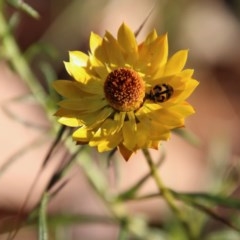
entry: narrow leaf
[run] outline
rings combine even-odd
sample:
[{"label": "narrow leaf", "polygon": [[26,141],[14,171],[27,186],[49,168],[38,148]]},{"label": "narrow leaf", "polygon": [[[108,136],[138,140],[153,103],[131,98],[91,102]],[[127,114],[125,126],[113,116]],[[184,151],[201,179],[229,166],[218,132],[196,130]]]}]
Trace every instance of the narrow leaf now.
[{"label": "narrow leaf", "polygon": [[29,5],[22,0],[7,0],[8,4],[17,9],[22,11],[26,13],[32,17],[36,19],[38,19],[40,16],[38,12]]}]

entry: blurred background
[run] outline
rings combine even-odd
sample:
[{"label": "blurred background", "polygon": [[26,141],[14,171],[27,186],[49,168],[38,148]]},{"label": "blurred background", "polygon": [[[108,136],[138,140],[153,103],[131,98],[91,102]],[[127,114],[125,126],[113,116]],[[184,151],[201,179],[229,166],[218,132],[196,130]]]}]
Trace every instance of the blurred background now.
[{"label": "blurred background", "polygon": [[[137,38],[140,43],[149,31],[155,28],[159,35],[168,31],[170,56],[179,49],[189,49],[189,56],[187,67],[195,69],[194,77],[201,83],[189,100],[196,110],[196,114],[187,119],[186,126],[198,139],[198,146],[194,145],[173,134],[171,140],[162,144],[167,156],[161,166],[160,171],[167,186],[180,191],[218,191],[226,173],[225,169],[230,169],[237,186],[239,177],[240,133],[239,129],[240,109],[240,4],[238,0],[132,0],[28,0],[29,5],[39,12],[40,18],[35,19],[7,4],[1,7],[0,32],[3,36],[2,17],[5,17],[13,33],[19,49],[26,58],[35,77],[45,89],[46,93],[54,96],[50,84],[53,80],[69,78],[64,68],[63,61],[68,61],[68,50],[78,50],[87,52],[89,36],[92,31],[102,36],[106,30],[116,35],[118,28],[123,21],[136,31],[152,9],[154,10]],[[46,110],[29,96],[29,90],[25,82],[15,71],[4,50],[4,42],[0,36],[0,101],[0,147],[1,151],[0,164],[0,229],[1,233],[12,222],[27,196],[32,183],[56,134],[52,130],[51,123],[57,120],[51,116],[54,112],[53,106],[46,115]],[[50,203],[49,210],[52,214],[56,212],[104,214],[106,210],[100,199],[93,192],[79,166],[74,166],[69,174],[70,180]],[[116,181],[112,165],[106,173],[109,184],[116,191],[124,190],[133,184],[147,172],[147,166],[140,152],[126,162],[117,154],[116,159],[119,165],[119,179]],[[59,233],[63,239],[97,239],[117,239],[118,228],[114,225],[88,224],[69,227]],[[64,147],[60,147],[39,177],[25,208],[26,213],[37,204],[43,191],[52,175],[59,165],[59,160],[66,154]],[[164,219],[168,211],[164,203],[159,204],[159,199],[131,202],[126,205],[130,212],[146,215],[154,225]],[[28,227],[19,232],[16,239],[37,239],[37,234],[34,228]],[[142,189],[142,193],[155,192],[155,183],[150,181]],[[92,150],[92,156],[99,160],[95,150]],[[238,187],[231,194],[238,196]],[[157,158],[159,153],[153,150],[152,154]],[[0,239],[5,239],[7,235],[3,234]]]}]

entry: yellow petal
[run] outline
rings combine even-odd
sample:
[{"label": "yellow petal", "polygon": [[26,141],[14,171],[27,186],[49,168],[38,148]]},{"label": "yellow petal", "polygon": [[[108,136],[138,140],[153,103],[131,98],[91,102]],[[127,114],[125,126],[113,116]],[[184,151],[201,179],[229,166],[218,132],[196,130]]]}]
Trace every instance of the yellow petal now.
[{"label": "yellow petal", "polygon": [[80,119],[68,117],[62,117],[58,119],[58,122],[64,125],[71,127],[78,127],[84,125],[78,120]]},{"label": "yellow petal", "polygon": [[150,143],[152,141],[156,141],[165,140],[168,138],[169,134],[171,128],[170,128],[158,121],[158,117],[157,119],[152,119],[152,114],[148,114],[139,118],[139,122],[137,125],[137,130],[135,134],[136,142],[137,142],[136,146],[139,148],[143,148],[147,147]]},{"label": "yellow petal", "polygon": [[144,41],[145,42],[143,43],[148,45],[158,38],[158,35],[155,29],[153,31],[149,33]]},{"label": "yellow petal", "polygon": [[107,64],[119,67],[124,66],[125,63],[121,48],[119,44],[115,38],[108,32],[106,32],[103,42],[103,45],[107,54],[108,58],[108,60]]},{"label": "yellow petal", "polygon": [[129,111],[131,112],[127,112],[128,122],[129,120],[131,127],[132,125],[132,131],[136,131],[137,127],[136,126],[136,120],[135,115],[133,111]]},{"label": "yellow petal", "polygon": [[90,55],[90,64],[91,62],[92,69],[96,74],[96,76],[100,78],[102,81],[103,83],[104,81],[107,77],[109,73],[106,66],[105,65],[106,62],[108,62],[108,60],[106,60],[103,62],[100,60],[94,55]]},{"label": "yellow petal", "polygon": [[[116,147],[122,141],[121,132],[115,132],[116,124],[113,120],[107,119],[99,128],[89,143],[90,146],[97,146],[99,152],[108,151]],[[114,134],[111,134],[111,132],[114,132]]]},{"label": "yellow petal", "polygon": [[118,123],[115,121],[111,119],[106,119],[102,124],[98,126],[98,130],[94,133],[94,135],[89,143],[90,146],[97,146],[99,152],[108,151],[116,147],[122,140],[122,136],[121,132],[116,132],[117,126]]},{"label": "yellow petal", "polygon": [[135,136],[137,133],[137,127],[135,117],[133,112],[129,112],[127,113],[128,119],[128,121],[125,121],[122,128],[123,134],[123,143],[128,149],[132,150],[136,146],[137,138]]},{"label": "yellow petal", "polygon": [[59,108],[55,114],[54,114],[55,116],[64,117],[76,117],[78,115],[78,111],[71,110],[62,108],[60,108],[60,110]]},{"label": "yellow petal", "polygon": [[90,57],[89,59],[93,70],[101,79],[105,80],[108,74],[105,64],[109,62],[107,55],[107,53],[104,48],[103,39],[98,35],[94,33],[91,33],[90,40],[90,48],[91,52]]},{"label": "yellow petal", "polygon": [[80,85],[76,82],[75,82],[68,80],[58,80],[53,82],[53,86],[58,93],[64,97],[68,98],[72,98],[85,97],[90,95],[80,89]]},{"label": "yellow petal", "polygon": [[192,93],[198,85],[199,83],[198,81],[193,79],[189,79],[186,84],[185,87],[185,88],[181,93],[178,98],[179,103],[180,102],[188,98]]},{"label": "yellow petal", "polygon": [[149,50],[152,57],[152,64],[154,69],[154,71],[156,67],[160,67],[166,64],[168,56],[168,39],[167,34],[160,36],[153,42],[149,45]]},{"label": "yellow petal", "polygon": [[85,112],[93,112],[98,110],[102,108],[107,105],[107,104],[106,100],[100,99],[99,96],[94,96],[90,97],[80,98],[75,99],[71,99],[61,100],[63,101],[59,102],[59,106],[60,106],[67,109],[80,111]]},{"label": "yellow petal", "polygon": [[123,133],[119,132],[114,134],[110,136],[109,136],[108,140],[109,142],[108,147],[109,145],[110,150],[116,148],[122,141],[122,134]]},{"label": "yellow petal", "polygon": [[138,124],[137,125],[137,130],[135,135],[136,143],[136,144],[133,149],[136,150],[134,149],[139,149],[143,148],[143,145],[144,147],[149,140],[150,140],[149,135],[149,131],[151,126],[148,125],[147,128],[144,128],[140,123]]},{"label": "yellow petal", "polygon": [[155,30],[151,32],[141,44],[139,44],[138,49],[139,54],[142,60],[143,59],[148,55],[149,56],[151,55],[149,54],[148,53],[148,46],[154,41],[158,38],[158,36],[156,30]]},{"label": "yellow petal", "polygon": [[59,116],[58,122],[64,125],[71,127],[78,127],[83,125],[83,122],[78,118],[80,114],[78,111],[69,110],[67,109],[61,108],[53,115],[58,116]]},{"label": "yellow petal", "polygon": [[194,70],[192,69],[185,69],[176,75],[179,77],[186,78],[187,79],[191,78],[194,72]]},{"label": "yellow petal", "polygon": [[71,51],[69,52],[70,62],[73,64],[80,67],[84,67],[87,66],[88,58],[89,58],[88,55],[80,51]]},{"label": "yellow petal", "polygon": [[102,44],[102,39],[99,35],[92,32],[91,31],[90,40],[90,49],[92,54],[93,54],[97,53],[95,52]]},{"label": "yellow petal", "polygon": [[87,73],[86,69],[79,66],[71,63],[72,62],[64,62],[65,67],[70,76],[71,76],[76,80],[83,83],[87,81],[87,80],[91,78],[91,76]]},{"label": "yellow petal", "polygon": [[146,71],[146,67],[148,67],[151,71],[151,73],[155,72],[157,69],[159,73],[160,71],[159,76],[162,77],[163,75],[163,66],[166,64],[168,56],[168,42],[167,35],[164,35],[160,36],[150,43],[146,42],[139,46],[139,61],[138,66],[142,69]]},{"label": "yellow petal", "polygon": [[117,124],[116,131],[120,131],[120,130],[122,127],[124,123],[126,116],[127,113],[125,112],[116,112],[114,115],[114,120]]},{"label": "yellow petal", "polygon": [[[153,141],[166,140],[166,136],[167,138],[170,132],[170,129],[161,123],[157,121],[148,119],[148,122],[147,120],[143,121],[140,121],[138,128],[139,130],[141,129],[145,129],[141,131],[145,131],[144,135],[145,137],[145,142]],[[141,146],[144,147],[144,145]]]},{"label": "yellow petal", "polygon": [[[176,76],[170,76],[164,77],[156,75],[155,76],[146,80],[148,85],[152,88],[158,84],[162,84],[165,83],[169,84],[174,87],[174,85],[176,82],[176,84],[180,82],[181,86],[182,85],[180,80],[182,79],[179,76],[177,80],[172,78],[176,78]],[[175,82],[174,84],[173,81],[174,79],[175,81]]]},{"label": "yellow petal", "polygon": [[96,94],[99,93],[99,94],[103,94],[103,81],[100,80],[94,76],[89,76],[85,69],[72,64],[67,62],[65,62],[65,65],[66,69],[71,76],[78,82],[81,89],[83,91]]},{"label": "yellow petal", "polygon": [[[163,126],[167,126],[170,127],[175,126],[177,127],[182,126],[183,122],[182,123],[182,119],[179,118],[179,114],[177,112],[170,108],[163,108],[163,109],[149,113],[147,116],[149,118],[157,122]],[[141,120],[139,121],[143,121],[142,118],[145,116],[142,116]]]},{"label": "yellow petal", "polygon": [[97,146],[99,152],[102,152],[109,151],[117,147],[120,142],[119,140],[120,140],[119,136],[117,135],[110,135],[112,136],[108,136],[106,139],[102,139],[98,142],[94,142],[94,145],[93,143],[92,145],[93,141],[90,141],[89,144],[91,146]]},{"label": "yellow petal", "polygon": [[94,129],[100,126],[104,120],[105,121],[110,115],[112,115],[114,110],[110,107],[105,107],[102,109],[97,110],[99,111],[89,113],[85,113],[80,115],[81,119],[81,120],[88,128],[89,129]]},{"label": "yellow petal", "polygon": [[135,113],[136,117],[140,119],[141,117],[146,115],[152,112],[158,111],[163,108],[162,107],[160,104],[158,104],[152,102],[148,102],[146,101],[142,107]]},{"label": "yellow petal", "polygon": [[80,127],[82,128],[77,129],[73,134],[72,136],[75,141],[84,142],[89,142],[93,136],[93,132],[88,130],[84,127]]},{"label": "yellow petal", "polygon": [[116,121],[115,121],[111,119],[106,119],[103,123],[99,128],[97,132],[94,135],[95,138],[99,138],[104,137],[108,135],[110,135],[116,131],[117,124]]},{"label": "yellow petal", "polygon": [[164,74],[166,76],[173,75],[178,73],[181,72],[186,63],[187,58],[188,54],[188,50],[181,50],[174,54],[168,61],[165,67]]},{"label": "yellow petal", "polygon": [[152,148],[156,150],[160,149],[159,148],[159,143],[161,142],[157,141],[152,141],[148,143],[150,144],[146,147]]},{"label": "yellow petal", "polygon": [[128,66],[134,66],[137,64],[138,60],[138,47],[136,39],[134,34],[126,24],[122,24],[119,29],[118,32],[118,36],[117,38],[120,45],[124,52],[125,65]]},{"label": "yellow petal", "polygon": [[129,150],[133,150],[136,145],[137,141],[136,137],[135,134],[136,136],[136,131],[134,131],[133,127],[130,121],[125,121],[123,126],[122,128],[123,138],[123,142],[124,146],[126,146]]},{"label": "yellow petal", "polygon": [[195,111],[192,106],[188,103],[186,102],[182,102],[184,103],[176,105],[172,107],[171,106],[171,110],[177,112],[180,116],[180,117],[184,118],[195,113]]},{"label": "yellow petal", "polygon": [[131,30],[127,25],[123,23],[120,27],[118,31],[118,35],[117,38],[120,45],[125,51],[126,52],[130,54],[138,52],[137,51],[137,44],[136,39],[134,34]]}]

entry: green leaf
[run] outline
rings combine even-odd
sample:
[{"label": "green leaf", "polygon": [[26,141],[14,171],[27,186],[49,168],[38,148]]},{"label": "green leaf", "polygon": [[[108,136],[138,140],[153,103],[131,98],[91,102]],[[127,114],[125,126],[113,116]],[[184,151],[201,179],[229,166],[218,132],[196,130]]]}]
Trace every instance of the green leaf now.
[{"label": "green leaf", "polygon": [[227,219],[219,215],[214,211],[208,207],[205,206],[200,204],[194,203],[193,205],[199,210],[203,212],[213,219],[219,222],[220,222],[225,225],[234,230],[239,231],[240,229],[232,223]]},{"label": "green leaf", "polygon": [[38,19],[40,16],[38,12],[29,5],[22,0],[7,0],[7,3],[13,7],[26,13],[32,17],[36,19]]},{"label": "green leaf", "polygon": [[185,202],[200,202],[204,201],[206,203],[212,204],[220,206],[228,207],[229,208],[240,209],[240,199],[232,198],[230,197],[217,195],[205,193],[181,193],[171,190],[172,193],[179,199],[184,201]]},{"label": "green leaf", "polygon": [[202,193],[190,193],[186,194],[178,193],[172,190],[171,191],[176,198],[183,201],[188,204],[190,204],[197,209],[203,212],[213,219],[220,222],[225,225],[234,230],[239,231],[240,231],[240,228],[227,219],[221,216],[214,211],[209,205],[220,206],[237,209],[240,209],[240,200],[238,199],[231,198],[224,196],[215,195]]}]

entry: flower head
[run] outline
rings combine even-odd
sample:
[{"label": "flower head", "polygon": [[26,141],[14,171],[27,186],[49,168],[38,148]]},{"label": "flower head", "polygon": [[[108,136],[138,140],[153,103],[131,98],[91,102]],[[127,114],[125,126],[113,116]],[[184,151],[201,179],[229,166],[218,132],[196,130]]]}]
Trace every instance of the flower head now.
[{"label": "flower head", "polygon": [[116,39],[107,31],[103,38],[93,32],[90,37],[90,50],[89,55],[79,51],[70,52],[70,61],[65,63],[66,69],[74,80],[58,80],[54,82],[54,87],[65,99],[59,103],[60,108],[55,115],[60,117],[59,122],[65,125],[77,128],[71,137],[79,144],[87,143],[91,146],[96,146],[99,152],[108,151],[117,147],[127,161],[132,153],[139,149],[146,148],[153,148],[157,149],[160,141],[168,139],[172,129],[183,127],[185,117],[194,113],[193,107],[185,101],[199,83],[192,78],[193,70],[189,69],[183,70],[187,57],[188,50],[178,51],[168,60],[168,48],[167,35],[158,36],[154,29],[139,46],[134,34],[126,24],[121,24]]}]

